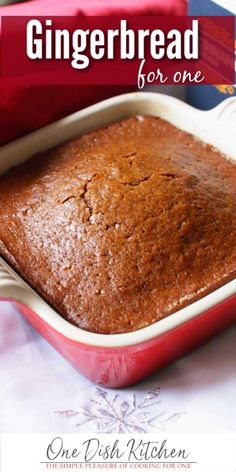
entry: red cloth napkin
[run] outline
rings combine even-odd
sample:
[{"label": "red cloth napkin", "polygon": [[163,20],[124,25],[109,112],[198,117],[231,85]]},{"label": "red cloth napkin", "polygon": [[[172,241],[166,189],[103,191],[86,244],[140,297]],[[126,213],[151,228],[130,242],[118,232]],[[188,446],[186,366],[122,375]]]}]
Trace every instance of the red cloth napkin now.
[{"label": "red cloth napkin", "polygon": [[36,0],[34,1],[0,7],[0,16],[5,15],[23,16],[32,15],[38,16],[42,15],[57,15],[61,16],[66,15],[76,15],[80,14],[87,15],[97,15],[128,14],[179,15],[185,15],[187,8],[187,0],[69,0],[62,2],[59,0]]},{"label": "red cloth napkin", "polygon": [[[119,93],[128,91],[131,87],[111,86],[113,87],[100,86],[96,87],[90,86],[25,86],[14,87],[0,86],[0,145],[18,137],[86,106]],[[127,14],[155,14],[182,15],[186,14],[186,0],[68,0],[64,2],[57,0],[36,0],[30,2],[0,7],[0,18],[4,15],[25,16],[56,15],[60,16],[67,15],[102,15]]]}]

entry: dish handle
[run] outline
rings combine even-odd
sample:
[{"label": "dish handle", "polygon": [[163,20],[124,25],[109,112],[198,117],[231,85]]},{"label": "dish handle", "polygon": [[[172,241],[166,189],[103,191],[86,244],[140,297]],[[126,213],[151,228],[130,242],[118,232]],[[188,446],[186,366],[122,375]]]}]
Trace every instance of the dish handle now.
[{"label": "dish handle", "polygon": [[4,263],[0,257],[0,301],[16,301],[21,303],[25,303],[25,297],[27,293],[27,289],[24,285],[18,278],[14,276],[8,268],[7,264]]},{"label": "dish handle", "polygon": [[232,125],[233,123],[236,127],[236,97],[230,97],[223,101],[218,105],[214,108],[207,113],[209,113],[213,116],[214,116],[215,120],[220,123],[223,121],[224,125],[228,123],[232,129]]}]

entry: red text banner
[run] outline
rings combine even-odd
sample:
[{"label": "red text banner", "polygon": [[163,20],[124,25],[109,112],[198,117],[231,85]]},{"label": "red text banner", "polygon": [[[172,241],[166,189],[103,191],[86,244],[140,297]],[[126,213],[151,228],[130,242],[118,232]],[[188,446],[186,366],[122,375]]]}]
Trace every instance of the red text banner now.
[{"label": "red text banner", "polygon": [[70,84],[93,85],[135,85],[141,90],[145,85],[176,84],[231,84],[235,82],[234,63],[234,17],[193,17],[149,16],[105,17],[6,17],[2,17],[1,48],[1,83],[34,84]]}]

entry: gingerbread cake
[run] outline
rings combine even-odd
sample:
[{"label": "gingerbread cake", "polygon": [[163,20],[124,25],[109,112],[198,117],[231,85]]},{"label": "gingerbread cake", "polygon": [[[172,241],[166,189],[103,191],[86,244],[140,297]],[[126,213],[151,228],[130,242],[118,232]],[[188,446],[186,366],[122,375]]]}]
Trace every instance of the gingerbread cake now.
[{"label": "gingerbread cake", "polygon": [[0,254],[24,279],[68,321],[83,329],[99,333],[119,333],[137,330],[153,323],[193,302],[234,278],[236,274],[236,165],[211,146],[201,142],[191,135],[178,129],[162,119],[149,116],[136,116],[94,131],[49,151],[34,156],[24,164],[12,169],[0,177]]}]

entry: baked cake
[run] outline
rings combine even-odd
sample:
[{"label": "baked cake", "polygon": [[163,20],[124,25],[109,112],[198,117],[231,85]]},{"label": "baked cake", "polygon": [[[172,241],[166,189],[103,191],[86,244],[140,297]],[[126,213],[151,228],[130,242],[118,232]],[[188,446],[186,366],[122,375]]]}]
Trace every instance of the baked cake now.
[{"label": "baked cake", "polygon": [[0,253],[11,266],[68,321],[83,329],[100,333],[120,333],[139,329],[159,320],[202,297],[236,276],[236,165],[211,146],[203,143],[159,118],[148,116],[136,116],[97,130],[34,157],[0,177]]}]

